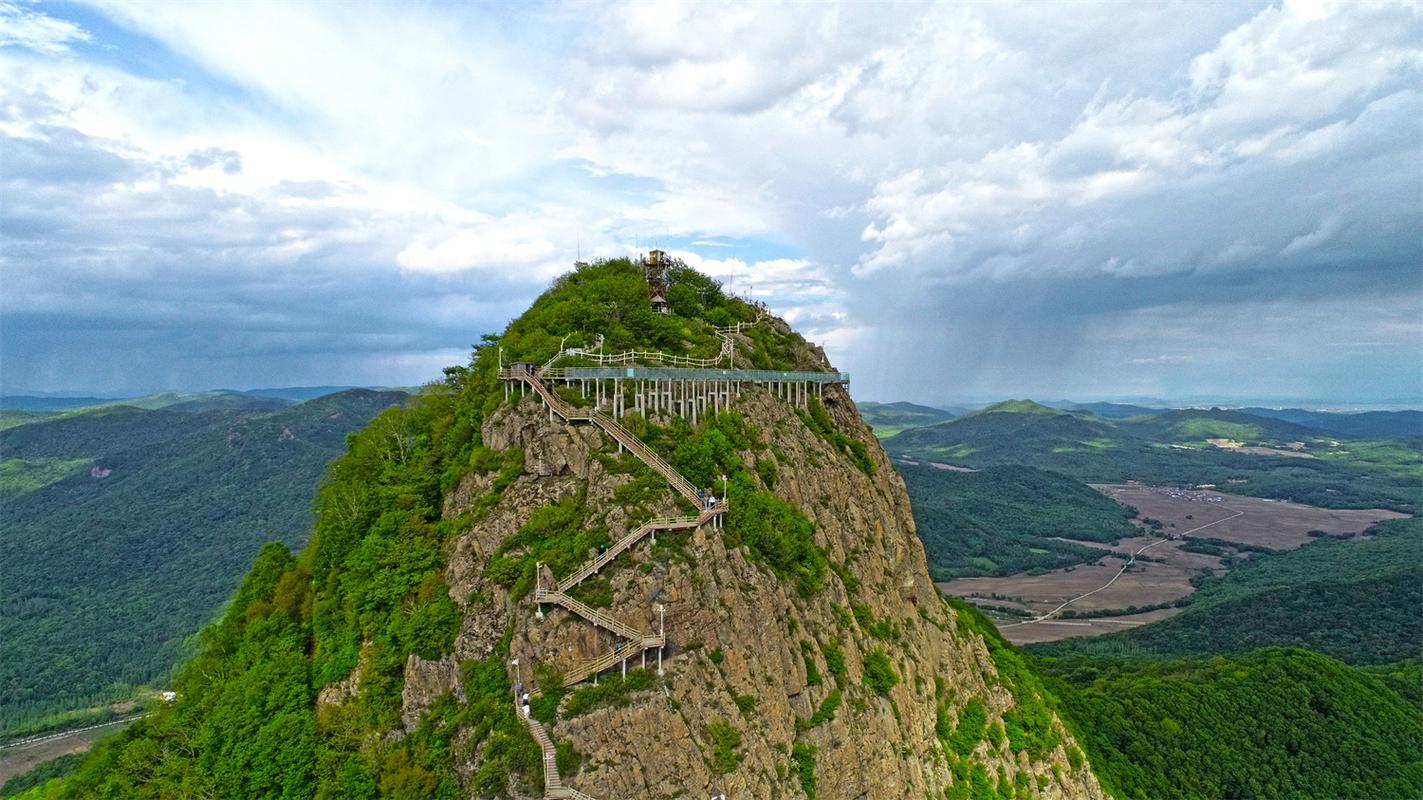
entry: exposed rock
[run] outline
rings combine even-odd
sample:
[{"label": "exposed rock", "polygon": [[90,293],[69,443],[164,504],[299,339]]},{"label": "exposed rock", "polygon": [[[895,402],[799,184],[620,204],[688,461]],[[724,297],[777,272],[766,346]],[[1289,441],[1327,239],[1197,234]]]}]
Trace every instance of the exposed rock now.
[{"label": "exposed rock", "polygon": [[454,655],[447,655],[439,660],[429,661],[412,654],[407,659],[404,669],[405,678],[402,693],[402,722],[407,732],[413,730],[418,723],[420,714],[432,704],[437,697],[451,692],[459,699],[463,700],[463,691],[459,681],[458,664]]},{"label": "exposed rock", "polygon": [[[717,792],[740,798],[804,797],[790,754],[797,741],[813,745],[818,798],[939,798],[953,782],[951,761],[935,733],[936,707],[946,697],[956,716],[971,698],[980,698],[994,723],[1014,704],[981,638],[959,622],[931,583],[903,483],[843,389],[828,388],[823,403],[840,431],[864,443],[877,470],[870,476],[804,424],[791,405],[756,387],[746,387],[735,405],[762,433],[767,449],[743,455],[749,467],[759,458],[776,461],[779,477],[770,491],[795,504],[815,523],[815,542],[860,583],[854,592],[832,573],[823,589],[806,597],[709,526],[681,535],[689,561],[652,559],[646,539],[621,556],[609,576],[615,616],[648,631],[657,630],[656,604],[666,605],[665,676],[622,707],[603,707],[557,723],[550,732],[583,754],[582,767],[564,781],[599,799],[705,797]],[[445,576],[452,597],[466,609],[453,654],[437,661],[409,660],[403,710],[407,730],[440,692],[457,691],[460,660],[486,657],[512,625],[510,656],[525,665],[550,663],[564,670],[611,647],[613,636],[560,609],[545,606],[540,620],[530,596],[516,602],[482,575],[490,557],[540,506],[581,490],[616,539],[628,530],[626,514],[611,499],[628,476],[607,472],[594,454],[616,450],[594,427],[553,421],[537,396],[508,404],[487,419],[482,434],[486,447],[524,449],[525,473],[505,489],[500,501],[451,542]],[[1055,722],[1063,743],[1040,760],[987,739],[971,757],[992,775],[1015,781],[1022,772],[1034,797],[1097,798],[1105,796],[1085,764],[1073,770],[1067,755],[1072,738]],[[808,719],[836,687],[824,655],[826,645],[841,647],[848,677],[835,717],[806,730],[797,719]],[[735,767],[719,775],[709,725],[727,721],[741,733]],[[491,476],[466,476],[446,501],[445,518],[457,519],[489,488]],[[865,658],[883,648],[900,680],[883,697],[864,684]],[[852,599],[883,625],[877,636],[849,612]],[[824,354],[813,350],[801,354],[808,367],[826,368]],[[669,490],[661,510],[673,514],[677,504]],[[479,765],[459,763],[457,770],[467,778]],[[815,664],[816,679],[808,675],[807,658]]]}]

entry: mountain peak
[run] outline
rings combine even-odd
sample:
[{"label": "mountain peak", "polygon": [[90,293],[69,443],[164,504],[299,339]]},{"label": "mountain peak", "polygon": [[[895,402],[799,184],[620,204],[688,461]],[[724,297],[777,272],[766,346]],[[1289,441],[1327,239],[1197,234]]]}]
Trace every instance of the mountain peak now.
[{"label": "mountain peak", "polygon": [[[997,672],[991,625],[941,598],[930,580],[903,486],[825,355],[764,309],[723,294],[716,283],[675,262],[665,270],[667,313],[660,313],[641,265],[623,260],[578,266],[443,382],[375,419],[332,467],[311,545],[296,559],[278,547],[267,551],[178,684],[179,701],[105,751],[111,773],[161,752],[166,763],[142,773],[183,776],[193,789],[243,797],[306,791],[342,797],[396,780],[414,796],[542,797],[814,796],[817,784],[839,797],[894,798],[964,792],[996,775],[1005,788],[1071,799],[1103,795],[1042,689],[1013,669]],[[204,753],[149,746],[176,725],[203,743]],[[265,753],[282,753],[286,771],[243,768]]]},{"label": "mountain peak", "polygon": [[1047,415],[1068,415],[1070,412],[1040,404],[1030,399],[1016,400],[1002,401],[971,412],[964,416],[970,416],[994,413],[1034,414]]}]

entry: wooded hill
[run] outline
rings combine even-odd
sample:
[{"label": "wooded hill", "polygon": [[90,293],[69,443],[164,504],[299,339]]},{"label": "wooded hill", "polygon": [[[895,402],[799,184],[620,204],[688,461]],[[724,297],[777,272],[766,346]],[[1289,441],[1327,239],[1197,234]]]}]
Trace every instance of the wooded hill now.
[{"label": "wooded hill", "polygon": [[971,575],[1007,575],[1034,569],[1053,569],[1101,559],[1102,549],[1065,541],[1060,538],[1108,543],[1140,532],[1129,521],[1136,513],[1080,482],[1058,473],[1017,465],[987,467],[974,473],[900,464],[899,469],[913,504],[916,524],[935,581]]},{"label": "wooded hill", "polygon": [[1115,660],[1080,656],[1034,660],[1063,711],[1083,738],[1102,783],[1123,800],[1250,798],[1405,798],[1423,795],[1423,708],[1411,696],[1423,675],[1416,668],[1377,674],[1353,668],[1324,656],[1300,650],[1267,649],[1230,657],[1173,661]]},{"label": "wooded hill", "polygon": [[56,417],[4,430],[0,472],[0,500],[5,506],[4,569],[0,571],[0,736],[14,736],[76,722],[81,708],[130,698],[136,687],[164,677],[184,651],[183,643],[220,610],[264,541],[277,539],[298,547],[304,542],[312,520],[310,497],[330,460],[343,451],[347,434],[360,428],[382,410],[405,400],[403,393],[350,390],[274,411],[113,408]]}]

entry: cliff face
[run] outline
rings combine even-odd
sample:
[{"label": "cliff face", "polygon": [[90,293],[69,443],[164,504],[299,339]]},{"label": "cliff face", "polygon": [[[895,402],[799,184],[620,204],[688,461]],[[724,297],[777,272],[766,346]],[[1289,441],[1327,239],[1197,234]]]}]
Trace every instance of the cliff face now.
[{"label": "cliff face", "polygon": [[[655,650],[629,659],[630,680],[615,666],[596,689],[588,680],[564,697],[549,732],[579,756],[563,758],[565,783],[597,798],[750,797],[896,798],[966,794],[975,782],[996,785],[1002,796],[1089,798],[1104,796],[1060,722],[1031,719],[1000,676],[983,638],[940,598],[930,580],[903,484],[843,388],[828,388],[822,403],[836,432],[862,444],[869,463],[857,465],[849,450],[809,425],[804,412],[762,387],[746,385],[733,405],[756,436],[737,454],[760,489],[791,503],[813,522],[813,540],[833,566],[818,589],[809,592],[775,574],[762,558],[712,525],[639,542],[601,572],[592,595],[605,612],[644,631],[656,632],[663,607],[667,643],[658,677]],[[490,657],[510,629],[509,657],[520,664],[513,676],[556,699],[559,676],[615,646],[617,637],[554,605],[535,606],[531,594],[515,598],[491,577],[488,565],[542,507],[575,502],[588,511],[582,524],[604,526],[615,542],[633,527],[622,497],[636,477],[618,469],[617,446],[592,425],[559,419],[532,393],[487,417],[481,430],[486,447],[523,449],[525,468],[493,509],[451,542],[444,578],[465,616],[451,656],[429,663],[412,656],[405,672],[404,719],[412,729],[425,705],[458,685],[459,662]],[[492,477],[469,474],[445,501],[444,517],[459,520],[486,491]],[[665,486],[648,505],[658,515],[684,513]],[[472,759],[456,768],[468,780],[482,765]],[[730,529],[736,529],[737,493],[732,492]],[[538,580],[547,587],[556,577],[545,567]],[[806,351],[801,360],[823,362],[823,355]]]}]

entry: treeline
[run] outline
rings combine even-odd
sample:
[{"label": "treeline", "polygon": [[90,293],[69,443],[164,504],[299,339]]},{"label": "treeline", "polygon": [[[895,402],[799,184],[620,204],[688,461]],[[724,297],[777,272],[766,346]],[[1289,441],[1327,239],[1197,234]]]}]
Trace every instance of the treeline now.
[{"label": "treeline", "polygon": [[1105,553],[1102,549],[1058,539],[1112,542],[1139,532],[1129,521],[1136,513],[1077,481],[1057,473],[1025,466],[997,466],[974,472],[949,471],[927,466],[899,465],[912,503],[919,536],[924,543],[932,577],[937,581],[972,575],[1005,575],[1037,569],[1046,570],[1095,561]]}]

